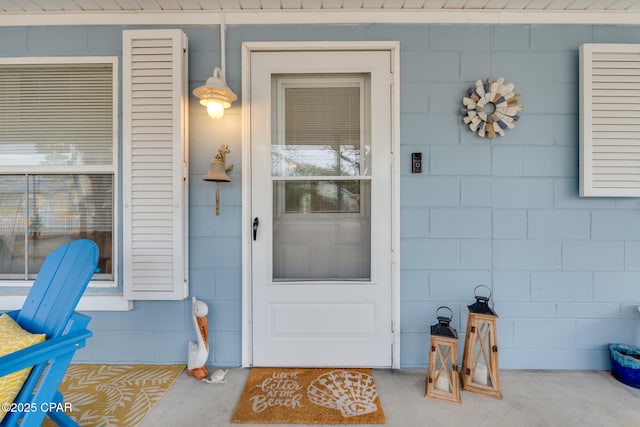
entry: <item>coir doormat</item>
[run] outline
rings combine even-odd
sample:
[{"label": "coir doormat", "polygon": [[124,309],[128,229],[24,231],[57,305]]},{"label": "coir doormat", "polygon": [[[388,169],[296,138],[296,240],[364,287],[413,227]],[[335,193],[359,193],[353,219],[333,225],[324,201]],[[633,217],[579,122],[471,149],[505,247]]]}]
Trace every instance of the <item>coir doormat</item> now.
[{"label": "coir doormat", "polygon": [[266,424],[385,424],[385,418],[375,384],[372,369],[304,369],[282,368],[253,368],[250,373],[242,395],[233,415],[231,423]]}]

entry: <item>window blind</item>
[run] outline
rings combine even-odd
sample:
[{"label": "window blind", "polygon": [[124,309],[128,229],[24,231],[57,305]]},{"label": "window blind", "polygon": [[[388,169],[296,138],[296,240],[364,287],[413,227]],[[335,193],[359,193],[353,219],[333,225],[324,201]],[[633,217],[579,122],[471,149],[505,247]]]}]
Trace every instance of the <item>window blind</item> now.
[{"label": "window blind", "polygon": [[360,114],[360,87],[299,87],[285,89],[285,145],[308,145],[323,144],[348,145],[359,148],[361,119]]},{"label": "window blind", "polygon": [[76,63],[30,64],[0,64],[0,152],[0,166],[41,165],[111,165],[113,161],[113,63]]}]

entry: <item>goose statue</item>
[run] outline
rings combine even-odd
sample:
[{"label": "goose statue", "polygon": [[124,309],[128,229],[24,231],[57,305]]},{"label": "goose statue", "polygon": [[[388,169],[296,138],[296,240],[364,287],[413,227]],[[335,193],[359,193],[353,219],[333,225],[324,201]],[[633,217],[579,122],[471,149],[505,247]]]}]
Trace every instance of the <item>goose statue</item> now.
[{"label": "goose statue", "polygon": [[198,381],[208,377],[208,372],[206,365],[209,353],[207,316],[208,312],[208,305],[202,301],[198,300],[192,296],[192,317],[197,339],[197,342],[189,342],[188,347],[188,362],[187,367],[189,376],[194,376]]}]

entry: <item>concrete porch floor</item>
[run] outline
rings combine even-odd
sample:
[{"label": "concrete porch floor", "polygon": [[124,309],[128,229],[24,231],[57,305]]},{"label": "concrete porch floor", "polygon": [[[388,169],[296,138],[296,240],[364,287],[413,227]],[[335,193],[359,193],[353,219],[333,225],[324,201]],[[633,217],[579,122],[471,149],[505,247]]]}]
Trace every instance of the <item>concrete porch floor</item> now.
[{"label": "concrete porch floor", "polygon": [[[374,375],[387,421],[387,426],[396,427],[430,426],[435,427],[459,426],[496,427],[589,427],[640,427],[640,390],[625,385],[615,380],[608,371],[545,371],[501,370],[500,375],[501,388],[504,398],[499,400],[463,391],[461,406],[426,398],[424,394],[425,372],[416,370],[374,370]],[[249,369],[229,369],[226,384],[208,384],[197,381],[184,373],[142,422],[141,427],[174,426],[236,426],[229,422],[245,383]]]}]

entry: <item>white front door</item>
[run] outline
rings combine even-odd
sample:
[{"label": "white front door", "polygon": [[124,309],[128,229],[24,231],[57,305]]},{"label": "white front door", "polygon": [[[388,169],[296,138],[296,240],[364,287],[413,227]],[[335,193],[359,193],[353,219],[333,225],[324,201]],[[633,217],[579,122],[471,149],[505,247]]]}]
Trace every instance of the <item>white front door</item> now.
[{"label": "white front door", "polygon": [[390,51],[299,52],[252,52],[250,58],[251,211],[254,228],[251,247],[252,307],[252,349],[254,366],[369,366],[390,367],[392,363],[392,272],[391,239],[392,227]]}]

